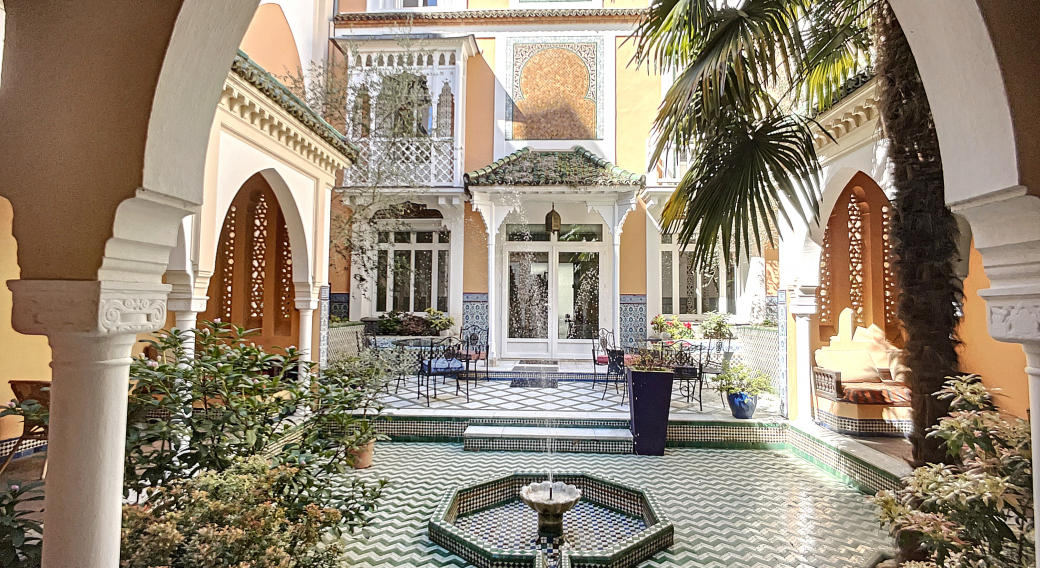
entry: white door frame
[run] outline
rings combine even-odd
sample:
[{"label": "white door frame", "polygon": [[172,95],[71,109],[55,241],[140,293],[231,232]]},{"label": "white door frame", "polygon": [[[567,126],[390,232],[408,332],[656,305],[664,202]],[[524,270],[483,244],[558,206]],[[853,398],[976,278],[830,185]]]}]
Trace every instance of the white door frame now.
[{"label": "white door frame", "polygon": [[[507,359],[577,359],[589,357],[592,339],[559,339],[559,253],[564,252],[595,252],[599,254],[599,291],[598,328],[609,327],[609,309],[604,309],[603,301],[612,297],[612,280],[607,261],[610,246],[605,242],[557,242],[555,234],[552,241],[507,241],[502,244],[502,262],[499,268],[500,296],[504,300],[498,309],[503,326],[502,330],[504,341],[501,357]],[[549,256],[548,278],[549,282],[548,296],[547,339],[532,339],[510,338],[508,321],[509,291],[509,256],[511,252],[547,252]]]}]

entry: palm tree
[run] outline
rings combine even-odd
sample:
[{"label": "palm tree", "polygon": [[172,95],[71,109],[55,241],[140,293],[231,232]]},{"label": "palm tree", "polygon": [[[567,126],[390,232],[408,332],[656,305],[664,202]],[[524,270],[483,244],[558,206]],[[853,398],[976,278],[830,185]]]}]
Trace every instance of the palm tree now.
[{"label": "palm tree", "polygon": [[[635,63],[651,65],[675,78],[662,103],[654,125],[658,139],[651,161],[656,162],[668,147],[688,151],[691,165],[663,210],[662,222],[701,264],[714,257],[719,246],[727,257],[732,247],[748,255],[777,232],[779,219],[808,223],[818,219],[820,166],[812,144],[813,114],[831,104],[847,79],[875,62],[871,51],[881,52],[881,63],[897,60],[905,71],[917,76],[908,47],[898,59],[885,55],[895,22],[884,0],[655,0],[638,29]],[[928,190],[913,191],[921,182],[913,173],[896,176],[897,198],[895,222],[896,251],[901,255],[896,269],[904,289],[899,314],[906,328],[915,412],[914,457],[917,462],[947,459],[923,434],[945,410],[934,396],[936,379],[956,371],[956,351],[950,321],[956,322],[947,269],[955,249],[956,225],[950,230],[942,194],[942,178],[937,146],[923,145],[920,133],[934,131],[923,90],[885,88],[884,120],[887,134],[906,138],[894,138],[895,161],[913,172],[926,166],[929,172],[938,167],[939,175],[928,177]],[[897,110],[907,97],[924,102],[907,115]],[[880,43],[872,47],[870,31],[876,22],[888,22],[888,29],[878,23]],[[910,240],[935,246],[927,256]],[[914,83],[905,73],[900,79],[908,86]]]}]

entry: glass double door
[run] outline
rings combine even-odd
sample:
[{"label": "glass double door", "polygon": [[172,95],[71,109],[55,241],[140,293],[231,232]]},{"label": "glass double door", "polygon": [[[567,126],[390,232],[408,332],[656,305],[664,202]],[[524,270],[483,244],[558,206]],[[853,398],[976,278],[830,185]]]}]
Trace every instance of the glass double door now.
[{"label": "glass double door", "polygon": [[506,341],[504,356],[508,358],[574,358],[588,355],[589,341],[597,335],[600,324],[601,270],[601,252],[583,247],[549,245],[535,249],[507,250],[505,309]]}]

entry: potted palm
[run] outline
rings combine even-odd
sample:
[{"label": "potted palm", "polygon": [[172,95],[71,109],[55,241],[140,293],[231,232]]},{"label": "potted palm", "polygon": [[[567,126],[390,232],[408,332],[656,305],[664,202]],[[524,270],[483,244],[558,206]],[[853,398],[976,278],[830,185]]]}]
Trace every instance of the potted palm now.
[{"label": "potted palm", "polygon": [[442,337],[449,337],[452,333],[452,329],[455,324],[454,319],[446,314],[431,307],[426,309],[426,325],[431,331],[437,333]]},{"label": "potted palm", "polygon": [[668,366],[661,350],[653,349],[641,349],[637,364],[626,369],[626,379],[628,391],[631,397],[630,406],[630,427],[633,434],[635,453],[641,455],[663,455],[666,441],[673,379],[673,370]]},{"label": "potted palm", "polygon": [[753,370],[742,364],[734,364],[726,367],[723,372],[714,379],[715,386],[721,392],[725,394],[733,417],[740,419],[751,419],[757,407],[758,398],[759,394],[775,394],[776,390],[771,383],[768,377],[763,373]]}]

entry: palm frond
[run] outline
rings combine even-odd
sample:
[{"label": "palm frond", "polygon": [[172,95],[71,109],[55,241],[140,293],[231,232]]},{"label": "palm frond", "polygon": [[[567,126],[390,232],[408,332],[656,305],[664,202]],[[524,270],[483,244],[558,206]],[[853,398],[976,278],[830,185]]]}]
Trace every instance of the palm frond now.
[{"label": "palm frond", "polygon": [[750,123],[739,115],[730,115],[728,125],[698,147],[690,168],[665,206],[662,216],[662,224],[677,235],[678,242],[692,249],[695,262],[702,263],[715,256],[720,240],[723,254],[729,256],[732,246],[750,256],[752,248],[759,250],[764,242],[773,242],[773,234],[778,227],[778,216],[790,225],[789,209],[805,223],[816,218],[818,208],[819,184],[818,164],[808,123],[801,118],[779,115]]}]

